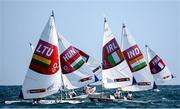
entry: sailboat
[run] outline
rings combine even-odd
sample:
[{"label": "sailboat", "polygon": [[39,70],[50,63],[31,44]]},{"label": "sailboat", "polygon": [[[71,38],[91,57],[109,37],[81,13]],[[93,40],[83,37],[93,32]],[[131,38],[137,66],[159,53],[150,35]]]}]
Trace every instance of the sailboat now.
[{"label": "sailboat", "polygon": [[43,98],[51,95],[57,93],[61,86],[62,85],[61,80],[61,70],[60,66],[59,49],[58,38],[55,23],[54,18],[54,14],[52,14],[49,19],[46,25],[45,26],[38,43],[34,51],[31,62],[30,63],[29,68],[25,77],[24,84],[23,82],[22,88],[20,92],[19,98],[26,99],[34,99]]},{"label": "sailboat", "polygon": [[[62,74],[60,64],[61,66],[60,59],[59,44],[58,40],[58,36],[55,24],[54,13],[52,10],[52,14],[49,19],[46,25],[45,26],[38,43],[34,50],[32,44],[30,44],[34,53],[33,54],[32,59],[30,63],[29,68],[25,77],[24,84],[23,82],[22,88],[18,97],[24,100],[16,101],[5,101],[5,104],[10,104],[20,102],[32,102],[33,99],[41,99],[56,93],[61,89],[63,84],[62,79]],[[60,99],[62,100],[41,100],[37,103],[40,104],[50,104],[65,103],[69,103],[74,104],[81,103],[80,101],[70,100],[64,100]]]},{"label": "sailboat", "polygon": [[134,78],[133,79],[133,85],[126,87],[121,90],[125,91],[143,91],[153,89],[155,87],[155,83],[152,75],[151,74],[146,61],[143,54],[142,53],[136,42],[130,33],[128,32],[126,27],[124,23],[122,30],[123,28],[122,34],[123,32],[122,39],[122,44],[123,54],[128,64],[129,68],[130,68]]},{"label": "sailboat", "polygon": [[172,73],[171,72],[167,66],[161,58],[147,45],[146,46],[145,45],[148,59],[149,66],[151,73],[153,76],[156,83],[159,84],[166,82],[172,79],[173,77]]},{"label": "sailboat", "polygon": [[[86,62],[85,57],[86,59],[88,55],[81,51],[76,48],[71,44],[63,37],[59,37],[60,55],[61,62],[62,74],[63,85],[65,90],[72,90],[85,87],[86,86],[99,80],[96,76],[93,71],[88,65]],[[84,60],[83,58],[84,56]]]},{"label": "sailboat", "polygon": [[[103,44],[102,57],[103,63],[102,68],[103,68],[102,72],[102,76],[103,88],[108,89],[113,89],[126,87],[130,85],[132,85],[133,81],[132,80],[133,76],[130,69],[129,68],[127,62],[126,62],[122,52],[114,36],[111,31],[106,19],[105,17],[104,20],[104,37]],[[102,97],[102,96],[100,97],[90,97],[90,100],[98,102],[110,102],[114,101],[114,99],[112,95],[111,98],[107,97]]]},{"label": "sailboat", "polygon": [[[91,69],[95,77],[95,82],[98,82],[102,80],[102,75],[101,71],[102,73],[102,68],[100,63],[93,57],[81,50],[74,46],[73,47],[80,55],[88,67],[89,68]],[[68,39],[66,39],[60,34],[58,34],[60,43],[62,39],[69,43],[70,44],[67,40]],[[93,82],[92,84],[94,84]]]}]

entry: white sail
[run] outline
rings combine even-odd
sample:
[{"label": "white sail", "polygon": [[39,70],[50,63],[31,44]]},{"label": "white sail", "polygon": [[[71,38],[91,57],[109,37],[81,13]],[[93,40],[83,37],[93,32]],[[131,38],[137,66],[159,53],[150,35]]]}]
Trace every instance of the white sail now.
[{"label": "white sail", "polygon": [[[102,79],[102,65],[99,63],[101,62],[99,62],[93,57],[81,50],[75,47],[74,47],[79,53],[83,59],[86,63],[86,64],[92,71],[95,76],[95,81],[101,81]],[[60,36],[58,37],[66,40],[61,34],[57,34]]]},{"label": "white sail", "polygon": [[103,49],[102,59],[103,61],[103,68],[102,72],[103,80],[102,78],[104,88],[115,88],[124,87],[132,84],[132,74],[126,62],[119,46],[114,36],[111,31],[109,26],[105,18],[104,23],[104,32]]},{"label": "white sail", "polygon": [[97,79],[94,81],[101,81],[102,79],[102,65],[94,58],[83,51],[79,49],[75,48],[77,50],[84,60],[89,68],[91,69],[93,73],[96,77],[95,79]]},{"label": "white sail", "polygon": [[172,74],[169,69],[165,64],[161,58],[151,49],[146,45],[146,50],[148,58],[149,66],[149,67],[151,71],[152,76],[153,74],[154,79],[157,84],[165,82],[172,79],[173,75],[172,77]]},{"label": "white sail", "polygon": [[20,95],[19,97],[22,98],[27,99],[40,98],[45,97],[51,95],[55,93],[60,89],[61,85],[61,78],[59,53],[59,49],[58,40],[55,23],[53,14],[51,15],[42,33],[39,41],[34,51],[30,65],[26,75],[25,78]]},{"label": "white sail", "polygon": [[147,63],[140,49],[135,41],[131,35],[127,31],[125,25],[123,25],[123,37],[122,35],[123,41],[123,53],[126,60],[133,74],[134,78],[134,85],[127,87],[123,88],[123,90],[128,91],[139,91],[148,90],[153,88],[154,84],[153,76],[151,74],[149,69],[147,65]]},{"label": "white sail", "polygon": [[59,37],[60,55],[61,62],[62,74],[63,72],[62,76],[63,80],[64,88],[69,89],[74,89],[83,87],[91,83],[95,82],[95,78],[93,73],[92,71],[87,65],[80,54],[79,55],[79,51],[74,48],[65,38],[61,37]]}]

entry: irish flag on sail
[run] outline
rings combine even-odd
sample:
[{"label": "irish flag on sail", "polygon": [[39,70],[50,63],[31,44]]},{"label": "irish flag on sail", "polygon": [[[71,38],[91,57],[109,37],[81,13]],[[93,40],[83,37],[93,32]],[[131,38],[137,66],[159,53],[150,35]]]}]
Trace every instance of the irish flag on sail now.
[{"label": "irish flag on sail", "polygon": [[136,45],[133,46],[127,49],[123,52],[125,57],[126,57],[128,64],[132,72],[138,71],[139,70],[147,66],[146,61],[145,63],[144,57],[141,52],[138,46]]},{"label": "irish flag on sail", "polygon": [[113,67],[118,64],[124,60],[124,58],[120,49],[114,37],[113,39],[106,44],[104,45],[103,50],[103,68],[105,69]]},{"label": "irish flag on sail", "polygon": [[108,60],[111,65],[114,65],[121,61],[121,56],[122,56],[119,48],[118,50],[113,52],[113,53],[108,56]]}]

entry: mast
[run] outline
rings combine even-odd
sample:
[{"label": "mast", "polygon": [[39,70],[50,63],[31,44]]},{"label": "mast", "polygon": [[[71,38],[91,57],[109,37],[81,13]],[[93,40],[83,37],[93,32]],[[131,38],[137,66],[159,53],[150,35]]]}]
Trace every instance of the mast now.
[{"label": "mast", "polygon": [[[63,88],[61,88],[65,85],[64,84],[62,73],[60,74],[61,76],[61,80],[63,84],[60,89],[60,98],[61,96],[60,100],[62,101],[62,92]],[[54,10],[52,10],[51,15],[54,19],[54,23],[55,21],[56,22],[55,19]],[[59,35],[57,31],[57,27],[55,22],[55,25],[56,29],[56,33],[59,39]],[[60,64],[62,63],[60,62],[59,62]],[[60,51],[59,52],[60,54]],[[59,59],[59,61],[60,61],[60,60]]]},{"label": "mast", "polygon": [[124,33],[126,34],[125,30],[124,32],[125,27],[125,24],[123,22],[122,26],[121,39],[121,48],[123,51],[123,39]]},{"label": "mast", "polygon": [[[148,62],[148,45],[145,45],[146,51],[146,56],[147,64]],[[149,65],[150,64],[148,64],[148,65]]]},{"label": "mast", "polygon": [[[150,70],[149,62],[149,58],[148,49],[148,45],[145,45],[146,51],[146,60],[148,64],[147,65],[149,68]],[[153,85],[153,89],[158,89],[155,81],[154,81]]]},{"label": "mast", "polygon": [[[102,83],[101,87],[102,93],[101,94],[101,98],[103,98],[104,88],[105,90],[104,86],[103,77],[103,73],[102,75]],[[105,24],[107,22],[106,17],[104,17],[104,23],[103,32],[104,34]],[[103,69],[103,57],[102,59],[102,71]],[[103,51],[102,53],[102,58],[103,56]]]}]

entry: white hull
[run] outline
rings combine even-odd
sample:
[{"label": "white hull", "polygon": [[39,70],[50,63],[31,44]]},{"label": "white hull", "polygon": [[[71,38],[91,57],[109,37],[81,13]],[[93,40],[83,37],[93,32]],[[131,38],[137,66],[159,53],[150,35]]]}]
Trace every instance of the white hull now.
[{"label": "white hull", "polygon": [[[85,101],[79,100],[40,100],[39,103],[36,104],[64,104],[62,103],[76,104],[82,103]],[[4,101],[4,104],[8,104],[21,103],[30,103],[35,104],[31,101],[33,100],[15,100],[17,101],[13,100],[15,101]]]}]

